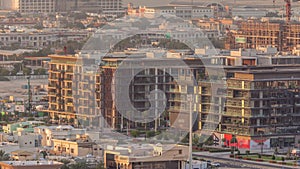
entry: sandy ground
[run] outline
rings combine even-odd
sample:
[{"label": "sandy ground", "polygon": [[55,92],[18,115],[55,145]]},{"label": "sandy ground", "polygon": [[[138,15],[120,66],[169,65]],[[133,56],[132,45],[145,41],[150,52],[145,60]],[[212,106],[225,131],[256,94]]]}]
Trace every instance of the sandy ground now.
[{"label": "sandy ground", "polygon": [[[27,85],[27,80],[25,79],[21,79],[23,80],[14,80],[5,82],[1,81],[0,82],[0,97],[11,96],[11,95],[17,97],[27,97],[27,89],[22,89],[23,84],[24,85]],[[31,82],[32,87],[40,85],[47,85],[48,83],[48,79],[32,79]]]}]

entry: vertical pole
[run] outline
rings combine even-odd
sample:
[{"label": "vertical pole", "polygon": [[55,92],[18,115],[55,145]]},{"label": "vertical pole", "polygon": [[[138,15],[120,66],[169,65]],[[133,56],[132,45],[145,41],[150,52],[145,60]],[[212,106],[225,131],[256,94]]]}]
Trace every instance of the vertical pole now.
[{"label": "vertical pole", "polygon": [[188,94],[188,99],[187,99],[190,103],[189,118],[189,169],[192,169],[192,125],[193,127],[192,122],[192,108],[193,100],[193,96],[191,93],[189,96]]},{"label": "vertical pole", "polygon": [[159,69],[155,68],[155,92],[156,90],[155,95],[155,132],[157,132],[158,126],[158,119],[161,117],[157,117],[158,115],[158,92],[157,94],[158,88],[158,70]]},{"label": "vertical pole", "polygon": [[32,77],[28,76],[27,78],[28,82],[28,110],[29,116],[31,113],[31,92],[30,79]]},{"label": "vertical pole", "polygon": [[263,145],[264,143],[262,138],[262,134],[260,134],[261,138],[261,156],[263,153]]}]

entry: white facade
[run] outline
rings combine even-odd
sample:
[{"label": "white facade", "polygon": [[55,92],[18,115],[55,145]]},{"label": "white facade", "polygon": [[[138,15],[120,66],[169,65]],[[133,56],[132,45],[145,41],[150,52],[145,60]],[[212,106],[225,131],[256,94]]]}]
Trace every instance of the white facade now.
[{"label": "white facade", "polygon": [[20,148],[31,148],[40,147],[41,145],[41,139],[42,139],[41,135],[37,134],[29,133],[31,134],[24,133],[26,134],[19,134],[18,137],[18,143]]},{"label": "white facade", "polygon": [[210,17],[209,18],[214,16],[214,10],[208,7],[187,6],[183,6],[173,7],[167,6],[165,7],[147,8],[142,8],[145,10],[145,14],[165,14],[174,15],[181,18],[186,19],[194,19],[206,17]]},{"label": "white facade", "polygon": [[44,146],[53,146],[53,142],[52,139],[67,140],[72,140],[76,139],[76,136],[85,134],[86,129],[74,129],[73,127],[69,126],[51,126],[49,127],[43,126],[39,127],[34,128],[34,131],[37,135],[38,134],[42,135],[41,145]]}]

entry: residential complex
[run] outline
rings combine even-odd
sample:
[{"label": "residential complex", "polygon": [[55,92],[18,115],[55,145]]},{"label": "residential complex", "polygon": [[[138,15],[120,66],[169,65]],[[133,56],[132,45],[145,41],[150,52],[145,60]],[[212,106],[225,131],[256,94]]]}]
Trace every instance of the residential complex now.
[{"label": "residential complex", "polygon": [[[299,168],[300,146],[300,72],[299,68],[300,62],[300,24],[297,10],[298,3],[287,0],[259,7],[253,4],[242,6],[237,5],[245,2],[174,2],[167,6],[156,5],[152,7],[142,5],[137,7],[130,3],[125,8],[120,0],[0,0],[0,79],[1,83],[0,98],[0,153],[1,157],[0,168],[60,168],[77,168],[83,165],[93,168],[122,169],[162,168],[187,169],[191,163],[193,168],[226,167],[224,168],[249,167],[261,168],[261,163],[270,162],[270,168],[281,168],[285,164],[292,168]],[[194,160],[197,158],[210,159],[208,162]],[[243,162],[249,158],[256,162]],[[241,160],[229,159],[233,157]]]}]

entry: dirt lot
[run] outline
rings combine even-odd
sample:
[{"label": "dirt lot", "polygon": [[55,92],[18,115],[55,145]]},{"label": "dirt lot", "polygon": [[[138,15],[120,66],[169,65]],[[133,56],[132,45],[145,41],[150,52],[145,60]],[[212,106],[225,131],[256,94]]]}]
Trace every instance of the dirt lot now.
[{"label": "dirt lot", "polygon": [[[3,97],[12,95],[16,97],[27,97],[27,89],[22,89],[23,84],[24,85],[27,85],[27,80],[25,79],[20,80],[4,81],[6,82],[0,81],[0,97]],[[32,79],[31,82],[31,86],[33,87],[39,85],[46,85],[48,84],[48,80],[46,79]]]}]

